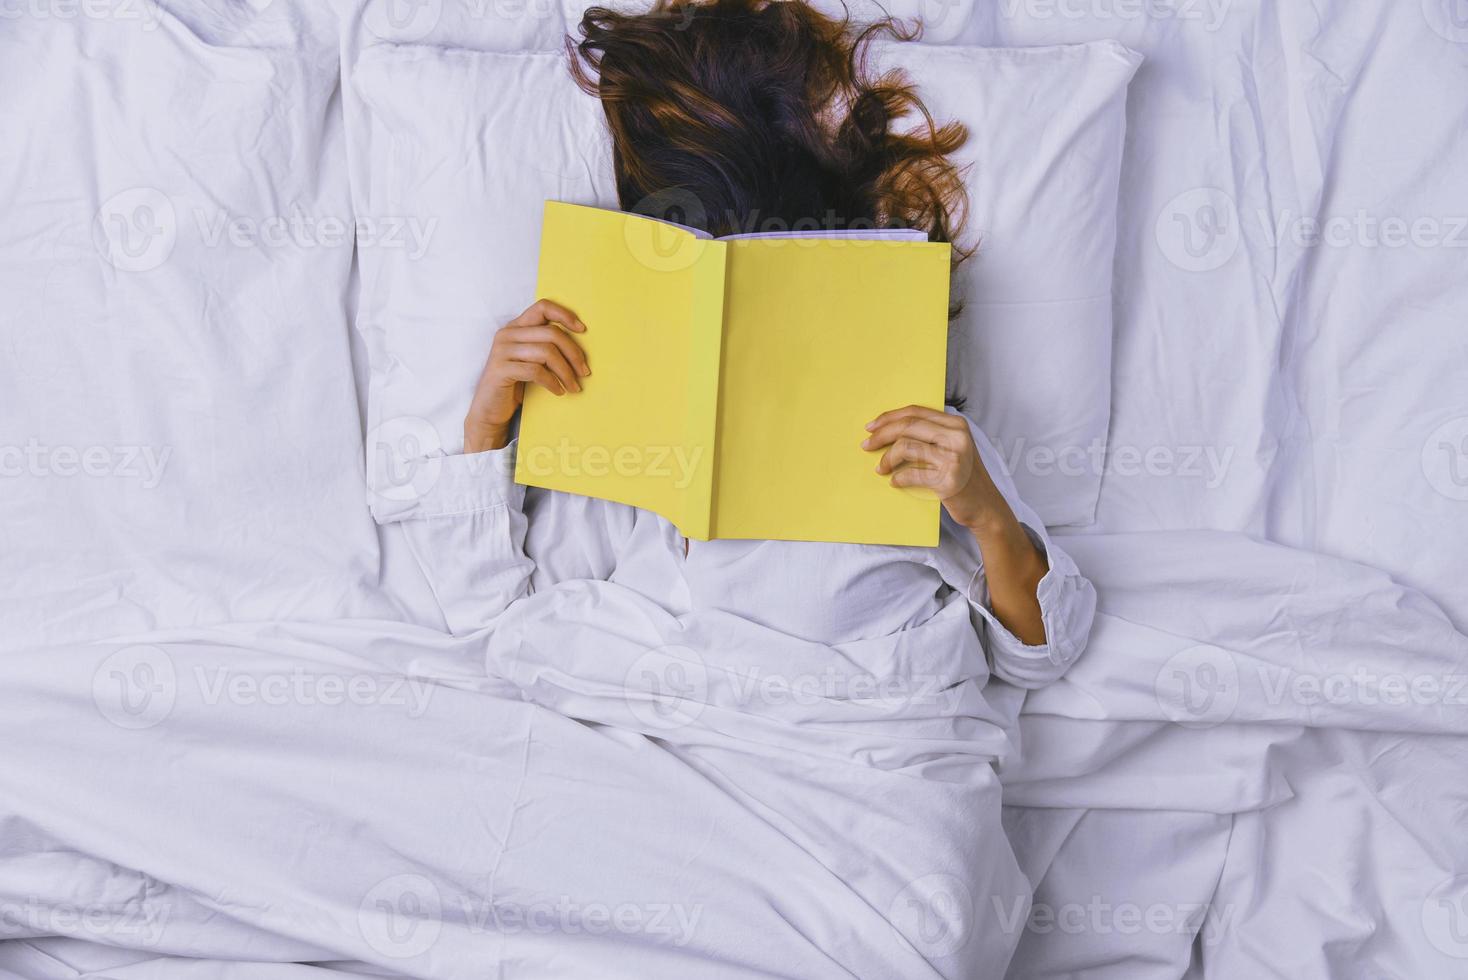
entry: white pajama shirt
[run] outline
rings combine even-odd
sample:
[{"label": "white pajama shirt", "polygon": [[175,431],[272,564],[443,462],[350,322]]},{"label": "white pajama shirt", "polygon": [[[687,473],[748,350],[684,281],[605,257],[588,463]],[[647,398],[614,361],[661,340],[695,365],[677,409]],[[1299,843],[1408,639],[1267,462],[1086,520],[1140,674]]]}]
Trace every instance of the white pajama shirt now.
[{"label": "white pajama shirt", "polygon": [[998,621],[990,609],[982,556],[973,536],[943,515],[939,546],[932,548],[746,540],[686,541],[672,524],[652,512],[602,500],[520,486],[513,481],[515,443],[496,451],[437,458],[437,479],[415,499],[379,509],[381,519],[399,521],[453,632],[464,633],[487,627],[516,599],[573,580],[606,580],[633,590],[676,616],[716,609],[800,639],[834,644],[895,634],[930,620],[955,591],[967,598],[994,675],[1019,687],[1038,688],[1060,677],[1084,650],[1095,609],[1095,591],[1070,557],[1051,540],[1037,514],[1022,502],[998,452],[978,428],[969,423],[985,467],[1034,542],[1045,554],[1050,568],[1037,587],[1047,642],[1042,646],[1026,646]]}]

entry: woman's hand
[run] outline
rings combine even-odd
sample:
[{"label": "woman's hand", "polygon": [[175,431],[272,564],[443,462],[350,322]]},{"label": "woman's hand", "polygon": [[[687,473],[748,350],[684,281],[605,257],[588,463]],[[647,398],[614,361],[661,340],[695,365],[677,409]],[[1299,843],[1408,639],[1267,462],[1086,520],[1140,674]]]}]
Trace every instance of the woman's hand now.
[{"label": "woman's hand", "polygon": [[1037,590],[1049,567],[1047,557],[1036,547],[984,466],[965,419],[916,405],[882,414],[866,427],[871,433],[862,445],[870,451],[885,450],[876,471],[891,477],[892,486],[925,488],[939,497],[950,516],[973,535],[982,555],[991,609],[1000,622],[1026,645],[1037,646],[1046,643],[1046,631]]},{"label": "woman's hand", "polygon": [[466,454],[502,448],[508,443],[511,422],[523,402],[525,385],[534,382],[557,396],[581,390],[580,378],[591,374],[585,353],[570,334],[586,332],[586,326],[574,312],[547,300],[540,300],[496,333],[487,362],[479,380],[464,425]]},{"label": "woman's hand", "polygon": [[919,406],[910,406],[881,414],[866,426],[870,433],[861,446],[870,451],[885,450],[877,466],[877,473],[889,476],[893,487],[926,489],[938,497],[953,520],[975,532],[991,527],[1007,515],[1013,521],[1013,514],[982,463],[967,422],[962,417]]}]

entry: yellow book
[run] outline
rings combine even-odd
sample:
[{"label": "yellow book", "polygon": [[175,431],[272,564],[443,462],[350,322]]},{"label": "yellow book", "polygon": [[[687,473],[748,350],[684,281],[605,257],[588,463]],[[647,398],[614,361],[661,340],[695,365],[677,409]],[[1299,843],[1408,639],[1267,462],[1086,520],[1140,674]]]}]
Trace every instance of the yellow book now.
[{"label": "yellow book", "polygon": [[951,246],[921,240],[921,232],[815,233],[711,239],[698,231],[628,213],[546,202],[537,295],[574,309],[588,328],[576,336],[593,368],[580,393],[560,397],[527,385],[516,466],[517,482],[631,504],[663,515],[690,539],[772,539],[927,546],[937,544],[940,504],[932,495],[897,489],[874,471],[880,455],[861,449],[865,424],[882,412],[912,404],[943,408]]}]

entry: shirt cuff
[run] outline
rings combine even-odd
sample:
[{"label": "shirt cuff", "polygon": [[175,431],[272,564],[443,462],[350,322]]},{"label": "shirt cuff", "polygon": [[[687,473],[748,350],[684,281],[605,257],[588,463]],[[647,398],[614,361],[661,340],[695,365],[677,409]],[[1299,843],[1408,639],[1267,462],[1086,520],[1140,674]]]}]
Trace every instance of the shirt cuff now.
[{"label": "shirt cuff", "polygon": [[429,456],[413,461],[417,469],[412,482],[374,493],[372,513],[379,524],[471,514],[502,506],[522,508],[525,488],[514,480],[516,439],[503,448],[470,454]]},{"label": "shirt cuff", "polygon": [[1045,555],[1049,569],[1038,584],[1036,592],[1046,636],[1044,645],[1027,645],[1002,624],[992,611],[988,587],[982,569],[975,572],[966,591],[972,606],[986,625],[986,644],[998,677],[1023,687],[1039,687],[1058,679],[1083,652],[1095,614],[1096,602],[1094,587],[1080,572],[1069,555],[1051,545],[1047,537],[1023,524],[1030,541]]}]

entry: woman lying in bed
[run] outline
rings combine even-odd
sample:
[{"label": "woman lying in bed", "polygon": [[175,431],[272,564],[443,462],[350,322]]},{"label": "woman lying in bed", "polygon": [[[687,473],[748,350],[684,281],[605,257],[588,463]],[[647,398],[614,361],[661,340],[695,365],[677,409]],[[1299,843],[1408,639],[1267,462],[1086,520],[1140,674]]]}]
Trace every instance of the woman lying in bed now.
[{"label": "woman lying in bed", "polygon": [[[782,868],[808,877],[807,861],[835,883],[815,900],[780,908],[793,931],[849,970],[864,962],[874,975],[996,976],[1013,948],[1028,891],[1000,827],[994,763],[1003,759],[1011,717],[984,699],[989,673],[1026,688],[1057,679],[1083,651],[1094,610],[1094,590],[1021,501],[992,444],[958,412],[897,405],[852,434],[895,488],[928,488],[944,503],[941,543],[936,549],[743,540],[687,541],[664,517],[620,504],[514,485],[512,425],[528,384],[574,399],[593,368],[575,337],[598,326],[544,300],[498,331],[465,423],[465,455],[446,459],[431,494],[415,503],[407,534],[456,633],[495,624],[487,639],[490,672],[515,681],[526,698],[598,727],[653,736],[682,766],[720,788],[720,834],[740,848],[783,853]],[[918,98],[896,78],[869,79],[860,65],[865,43],[891,25],[854,33],[799,1],[674,2],[646,15],[588,11],[575,61],[584,88],[600,97],[613,133],[619,197],[627,210],[671,187],[698,200],[713,235],[814,221],[822,227],[914,226],[945,242],[957,233],[965,192],[950,155],[967,137],[960,127],[925,125],[912,135],[895,131],[900,117],[928,119]],[[903,325],[892,324],[892,356],[902,356]],[[705,877],[745,873],[740,860]]]},{"label": "woman lying in bed", "polygon": [[[594,9],[586,14],[577,70],[584,87],[601,98],[613,135],[619,198],[628,211],[674,187],[698,200],[715,237],[759,227],[916,227],[935,241],[951,241],[963,209],[964,187],[948,156],[965,141],[962,127],[928,125],[913,135],[892,132],[894,118],[925,113],[917,95],[896,80],[866,78],[859,58],[867,40],[894,25],[869,26],[856,37],[802,3],[725,0],[703,4],[675,3],[647,15],[625,15]],[[568,574],[637,577],[648,594],[667,601],[674,579],[688,579],[697,601],[718,603],[796,635],[830,641],[890,633],[929,618],[944,583],[970,596],[989,629],[989,648],[998,674],[1022,686],[1037,686],[1058,677],[1082,650],[1090,620],[1090,590],[1067,557],[1047,541],[1040,521],[1021,503],[990,444],[961,415],[917,406],[896,407],[869,422],[862,444],[895,488],[920,487],[939,495],[951,525],[939,551],[779,542],[715,541],[693,545],[655,513],[531,490],[526,590],[544,588]],[[513,453],[510,432],[527,383],[573,398],[592,367],[574,336],[588,329],[575,312],[542,300],[498,331],[465,423],[465,453]],[[893,324],[893,352],[900,357],[902,325]]]}]

